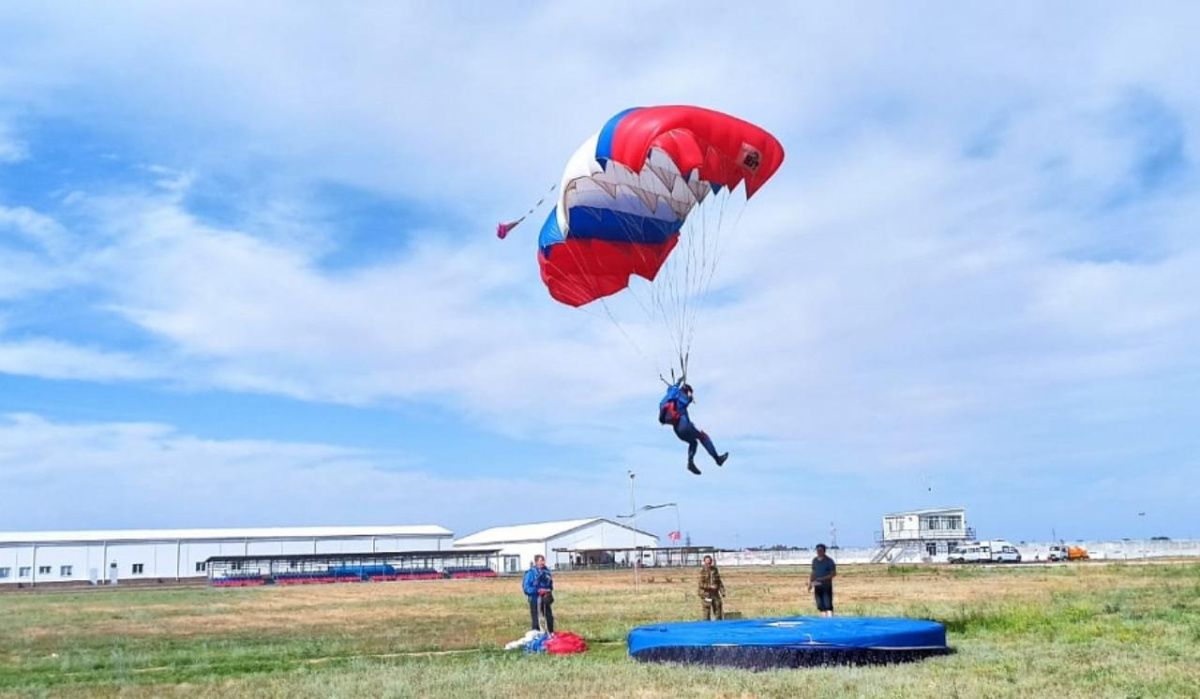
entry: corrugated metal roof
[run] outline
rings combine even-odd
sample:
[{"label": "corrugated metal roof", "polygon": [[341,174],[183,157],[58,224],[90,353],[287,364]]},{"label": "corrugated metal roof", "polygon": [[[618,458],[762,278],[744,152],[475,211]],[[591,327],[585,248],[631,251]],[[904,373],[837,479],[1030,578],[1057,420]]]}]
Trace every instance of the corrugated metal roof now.
[{"label": "corrugated metal roof", "polygon": [[602,521],[603,518],[594,517],[590,518],[547,522],[489,528],[469,535],[455,541],[454,546],[469,546],[492,543],[524,541],[544,541],[563,533],[594,522]]},{"label": "corrugated metal roof", "polygon": [[593,523],[603,522],[657,539],[657,535],[641,530],[635,530],[627,525],[602,517],[594,517],[585,519],[565,520],[490,528],[474,533],[455,541],[454,546],[472,546],[488,544],[539,541],[546,541],[565,533]]},{"label": "corrugated metal roof", "polygon": [[55,531],[27,532],[0,532],[0,544],[31,543],[205,540],[228,540],[288,538],[321,538],[387,536],[406,537],[451,537],[454,533],[443,527],[435,525],[407,525],[403,526],[332,526],[245,528],[115,530]]}]

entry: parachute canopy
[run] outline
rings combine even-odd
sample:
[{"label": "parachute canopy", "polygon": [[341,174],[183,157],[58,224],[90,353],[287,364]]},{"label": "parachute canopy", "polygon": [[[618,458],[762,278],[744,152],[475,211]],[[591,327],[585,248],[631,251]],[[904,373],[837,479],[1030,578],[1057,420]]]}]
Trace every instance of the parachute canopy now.
[{"label": "parachute canopy", "polygon": [[689,214],[710,195],[744,184],[747,200],[779,169],[785,153],[777,138],[758,126],[716,111],[690,106],[662,106],[626,109],[607,121],[601,130],[583,143],[567,163],[559,188],[558,201],[541,228],[538,256],[541,276],[553,299],[572,306],[581,306],[626,289],[633,274],[652,282],[676,246]]}]

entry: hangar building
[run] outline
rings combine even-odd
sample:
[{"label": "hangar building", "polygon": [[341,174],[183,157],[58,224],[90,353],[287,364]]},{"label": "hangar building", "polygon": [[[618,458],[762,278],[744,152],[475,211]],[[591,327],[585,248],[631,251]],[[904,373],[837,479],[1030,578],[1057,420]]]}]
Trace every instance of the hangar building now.
[{"label": "hangar building", "polygon": [[453,533],[444,527],[432,525],[406,526],[359,526],[83,531],[12,532],[0,533],[0,585],[25,585],[77,582],[170,581],[206,577],[206,562],[210,557],[258,555],[372,553],[378,551],[444,551],[452,548]]}]

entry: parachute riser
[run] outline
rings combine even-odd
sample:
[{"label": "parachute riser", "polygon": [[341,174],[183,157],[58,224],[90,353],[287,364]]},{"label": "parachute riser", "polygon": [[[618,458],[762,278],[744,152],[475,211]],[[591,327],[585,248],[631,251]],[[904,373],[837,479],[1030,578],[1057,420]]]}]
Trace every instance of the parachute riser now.
[{"label": "parachute riser", "polygon": [[677,376],[673,367],[670,371],[670,382],[660,373],[659,377],[666,385],[671,386],[678,384],[686,383],[689,353],[679,355],[681,373]]},{"label": "parachute riser", "polygon": [[541,198],[522,215],[518,218],[506,223],[503,222],[497,225],[497,238],[504,239],[510,231],[521,223],[529,216],[536,212],[557,188],[559,184],[554,184],[543,194]]}]

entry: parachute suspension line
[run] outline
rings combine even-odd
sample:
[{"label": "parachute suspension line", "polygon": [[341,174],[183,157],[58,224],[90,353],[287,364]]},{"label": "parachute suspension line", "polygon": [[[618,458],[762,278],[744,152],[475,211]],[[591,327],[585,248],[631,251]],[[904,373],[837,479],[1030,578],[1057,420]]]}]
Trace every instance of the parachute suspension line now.
[{"label": "parachute suspension line", "polygon": [[[644,316],[657,326],[656,318],[661,318],[664,325],[670,320],[670,316],[663,307],[657,293],[660,284],[645,280],[649,287],[648,298],[643,298],[641,293],[637,290],[638,283],[631,283],[626,289],[627,293],[639,307]],[[635,225],[636,216],[617,211],[615,217],[627,241],[631,243],[641,243],[640,236],[634,236],[641,231]],[[604,308],[610,319],[643,357],[653,364],[656,364],[640,347],[632,338],[621,323],[617,321],[605,299],[600,299]],[[629,246],[644,266],[648,266],[649,261],[639,244]],[[670,274],[660,274],[657,279],[670,278]],[[669,265],[674,256],[669,256],[666,263]]]},{"label": "parachute suspension line", "polygon": [[[690,217],[687,224],[688,250],[684,258],[686,265],[683,276],[683,288],[679,290],[680,302],[675,348],[681,364],[686,365],[686,358],[690,353],[690,347],[699,310],[699,300],[697,296],[699,284],[705,277],[709,254],[708,211],[711,205],[700,206],[699,216]],[[699,225],[695,222],[699,217]]]},{"label": "parachute suspension line", "polygon": [[622,335],[629,343],[641,358],[645,360],[655,371],[660,371],[660,366],[642,348],[626,330],[613,314],[608,304],[606,299],[602,297],[599,299],[604,310],[608,318]]},{"label": "parachute suspension line", "polygon": [[708,235],[708,213],[707,208],[701,220],[702,228],[702,235],[705,239],[705,258],[701,265],[700,278],[695,289],[696,297],[688,323],[688,335],[684,343],[685,351],[689,351],[695,336],[700,310],[707,301],[709,291],[724,240],[723,219],[724,209],[731,195],[726,188],[719,196],[721,201],[712,203],[717,209],[717,222],[712,235],[713,241],[710,246],[707,241]]},{"label": "parachute suspension line", "polygon": [[[722,241],[718,246],[716,257],[714,260],[712,271],[705,290],[706,295],[710,287],[718,266],[723,257],[725,249]],[[748,206],[748,200],[744,199],[738,209],[738,211],[733,223],[730,228],[731,231],[737,231],[740,226],[740,222]],[[728,201],[728,197],[722,204],[720,212],[723,222],[725,205]]]},{"label": "parachute suspension line", "polygon": [[518,218],[510,222],[497,224],[497,237],[504,239],[510,231],[516,227],[541,207],[548,197],[556,190],[558,185],[556,183],[549,188],[534,205]]},{"label": "parachute suspension line", "polygon": [[693,278],[698,262],[698,254],[702,252],[702,239],[697,239],[696,235],[688,235],[688,246],[684,272],[678,331],[677,350],[681,360],[685,349],[683,345],[687,329],[688,317],[688,311],[692,298]]},{"label": "parachute suspension line", "polygon": [[[633,337],[612,311],[606,297],[598,295],[598,288],[593,282],[582,288],[598,299],[606,317],[640,357],[648,363],[655,371],[659,371],[659,366]],[[632,223],[625,214],[618,212],[617,218],[629,242],[634,242]],[[582,253],[568,247],[573,261],[581,268],[587,266]],[[650,311],[636,294],[629,294],[640,307],[645,315],[653,317]],[[647,261],[643,253],[635,246],[631,246],[637,253],[643,264]],[[592,310],[584,307],[584,311],[597,316]],[[632,287],[626,289],[631,291]]]},{"label": "parachute suspension line", "polygon": [[692,295],[697,262],[703,255],[703,239],[695,236],[694,209],[698,207],[702,209],[700,213],[702,218],[706,212],[699,197],[693,197],[693,216],[688,218],[679,234],[684,240],[686,248],[670,258],[673,265],[670,271],[666,297],[664,301],[665,312],[671,331],[672,342],[682,369],[689,314],[688,310]]},{"label": "parachute suspension line", "polygon": [[[648,304],[635,290],[635,285],[631,283],[627,287],[629,294],[638,305],[644,315],[653,321],[655,317],[652,302]],[[633,216],[617,211],[617,219],[621,224],[621,229],[630,243],[636,242],[633,234],[635,230],[632,220]],[[639,245],[630,245],[644,266],[649,262]],[[646,281],[653,288],[652,282]]]},{"label": "parachute suspension line", "polygon": [[[704,208],[700,221],[701,255],[696,272],[696,284],[688,288],[693,298],[690,309],[685,310],[685,316],[686,336],[681,338],[680,345],[680,353],[688,353],[694,338],[700,310],[705,300],[703,292],[706,279],[710,278],[711,252],[715,253],[713,246],[719,243],[721,231],[720,224],[720,218],[712,234],[713,241],[710,245],[709,221],[710,209],[719,203],[714,202]],[[723,197],[718,206],[723,207],[727,197]]]},{"label": "parachute suspension line", "polygon": [[[657,372],[658,366],[626,330],[611,311],[606,298],[602,297],[598,298],[604,311],[604,316],[611,322],[639,356],[646,361]],[[596,294],[597,290],[595,284],[583,285],[572,285],[573,290],[587,292],[591,295]],[[578,253],[568,246],[562,246],[568,251],[576,265],[581,265],[583,261]],[[598,315],[592,309],[581,307],[584,312],[594,316]],[[550,262],[547,257],[547,264],[554,268],[559,269],[557,265]]]},{"label": "parachute suspension line", "polygon": [[[654,326],[661,324],[673,346],[678,347],[672,328],[675,314],[671,312],[670,304],[665,301],[663,290],[674,290],[677,276],[674,272],[677,256],[673,254],[668,257],[656,276],[656,280],[645,280],[649,291],[647,300],[643,300],[639,292],[634,292],[635,284],[629,286],[630,295],[640,307],[645,316],[649,318]],[[632,238],[626,227],[627,237]],[[634,246],[637,251],[641,255],[640,248]],[[640,258],[645,261],[644,255]]]},{"label": "parachute suspension line", "polygon": [[[685,351],[689,352],[696,330],[698,315],[706,300],[703,295],[703,287],[706,279],[710,274],[710,269],[715,251],[714,246],[720,243],[722,232],[719,217],[715,227],[710,226],[709,220],[712,206],[705,208],[705,215],[701,218],[703,246],[704,254],[701,261],[696,288],[696,296],[692,308],[692,315],[688,325],[689,333],[684,343]],[[714,198],[725,197],[714,203],[723,206],[727,198],[727,191],[723,187],[722,194],[717,194]]]},{"label": "parachute suspension line", "polygon": [[[651,286],[651,300],[657,316],[662,322],[682,371],[687,363],[703,298],[702,291],[710,284],[716,257],[714,243],[720,240],[720,225],[710,232],[712,215],[708,210],[714,204],[706,204],[705,199],[716,197],[710,189],[701,196],[693,195],[691,212],[679,234],[685,249],[678,249],[667,259],[657,280]],[[728,189],[724,188],[726,196],[722,198],[721,207],[728,198]],[[692,211],[699,207],[699,212]]]},{"label": "parachute suspension line", "polygon": [[[668,259],[654,286],[656,304],[667,336],[673,349],[678,353],[678,335],[680,319],[678,310],[681,302],[681,290],[680,286],[681,276],[679,269],[680,265],[686,266],[685,262],[687,255],[687,250],[676,250]],[[685,240],[684,244],[689,245],[691,241]]]},{"label": "parachute suspension line", "polygon": [[[715,247],[715,252],[707,279],[704,284],[701,294],[702,298],[706,300],[710,293],[713,281],[720,263],[723,259],[725,251],[725,241],[728,236],[720,235]],[[743,199],[732,224],[729,227],[729,232],[735,236],[740,227],[740,222],[748,206],[748,200]],[[723,222],[726,205],[732,196],[732,192],[722,200],[719,210],[719,230],[723,232],[725,227]],[[692,332],[694,337],[695,326],[693,323]],[[690,347],[691,341],[690,337],[688,343]]]},{"label": "parachute suspension line", "polygon": [[[693,280],[696,268],[703,251],[703,237],[695,236],[694,223],[688,232],[687,256],[683,258],[684,268],[681,282],[683,286],[678,290],[679,300],[677,327],[676,351],[680,358],[682,365],[682,358],[685,349],[683,345],[687,327],[688,309],[691,302]],[[706,212],[705,208],[701,207],[701,220]]]}]

